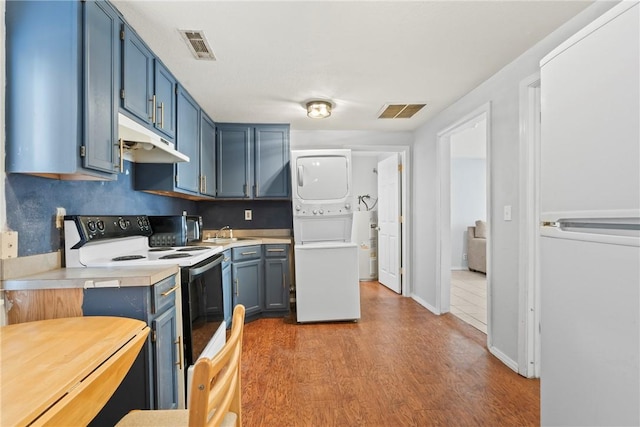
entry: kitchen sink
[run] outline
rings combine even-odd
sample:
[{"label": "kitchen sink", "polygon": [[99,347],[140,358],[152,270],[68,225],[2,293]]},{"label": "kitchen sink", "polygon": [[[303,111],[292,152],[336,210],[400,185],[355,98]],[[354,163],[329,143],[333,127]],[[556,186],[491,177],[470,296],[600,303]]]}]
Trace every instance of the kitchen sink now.
[{"label": "kitchen sink", "polygon": [[250,237],[245,237],[237,238],[233,237],[235,238],[211,238],[205,239],[201,242],[206,243],[210,243],[225,244],[234,242],[238,241],[249,240],[256,240],[256,238]]}]

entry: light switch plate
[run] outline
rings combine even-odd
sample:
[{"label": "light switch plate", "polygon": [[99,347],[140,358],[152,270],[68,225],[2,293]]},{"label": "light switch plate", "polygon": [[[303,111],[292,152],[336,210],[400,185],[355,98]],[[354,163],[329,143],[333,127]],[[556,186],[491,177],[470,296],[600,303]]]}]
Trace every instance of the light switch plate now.
[{"label": "light switch plate", "polygon": [[17,258],[18,250],[18,233],[15,231],[6,231],[1,233],[0,234],[0,259]]},{"label": "light switch plate", "polygon": [[248,221],[251,220],[252,220],[252,210],[245,210],[245,217],[244,219]]},{"label": "light switch plate", "polygon": [[511,205],[505,205],[504,208],[504,218],[503,216],[504,221],[511,221],[512,219],[512,209]]}]

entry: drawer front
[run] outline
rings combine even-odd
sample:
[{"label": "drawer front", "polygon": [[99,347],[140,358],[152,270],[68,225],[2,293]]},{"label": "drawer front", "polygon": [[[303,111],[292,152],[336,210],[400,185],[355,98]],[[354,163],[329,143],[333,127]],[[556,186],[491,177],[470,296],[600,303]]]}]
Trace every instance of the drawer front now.
[{"label": "drawer front", "polygon": [[289,249],[289,245],[285,244],[269,244],[264,246],[264,253],[265,257],[270,258],[283,258],[287,257]]},{"label": "drawer front", "polygon": [[162,311],[165,307],[169,306],[175,302],[175,292],[179,290],[179,284],[176,283],[176,276],[174,275],[163,280],[157,283],[153,286],[152,297],[152,313],[157,313]]},{"label": "drawer front", "polygon": [[250,246],[238,247],[232,249],[232,258],[234,262],[261,258],[261,245],[252,245]]}]

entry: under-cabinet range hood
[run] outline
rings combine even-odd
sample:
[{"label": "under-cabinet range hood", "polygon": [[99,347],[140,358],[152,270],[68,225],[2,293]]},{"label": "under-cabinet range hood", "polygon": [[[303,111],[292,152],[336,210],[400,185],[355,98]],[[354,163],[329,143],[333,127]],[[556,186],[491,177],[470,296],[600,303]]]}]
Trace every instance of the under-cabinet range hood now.
[{"label": "under-cabinet range hood", "polygon": [[190,162],[189,157],[181,153],[175,149],[175,145],[163,139],[158,135],[121,113],[118,114],[119,126],[119,137],[124,158],[133,162],[142,163],[167,163]]}]

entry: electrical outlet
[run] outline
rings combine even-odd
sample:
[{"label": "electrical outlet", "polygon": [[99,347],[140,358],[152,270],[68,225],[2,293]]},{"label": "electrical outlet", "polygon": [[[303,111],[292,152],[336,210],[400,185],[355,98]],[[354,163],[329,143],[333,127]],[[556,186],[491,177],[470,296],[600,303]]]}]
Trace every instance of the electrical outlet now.
[{"label": "electrical outlet", "polygon": [[504,221],[511,221],[512,219],[512,214],[511,205],[505,205],[504,208],[503,217]]},{"label": "electrical outlet", "polygon": [[244,219],[248,221],[252,220],[252,210],[245,210],[245,212]]},{"label": "electrical outlet", "polygon": [[62,229],[63,227],[64,221],[64,217],[66,214],[66,209],[62,207],[57,207],[56,210],[56,216],[55,225],[57,229]]}]

